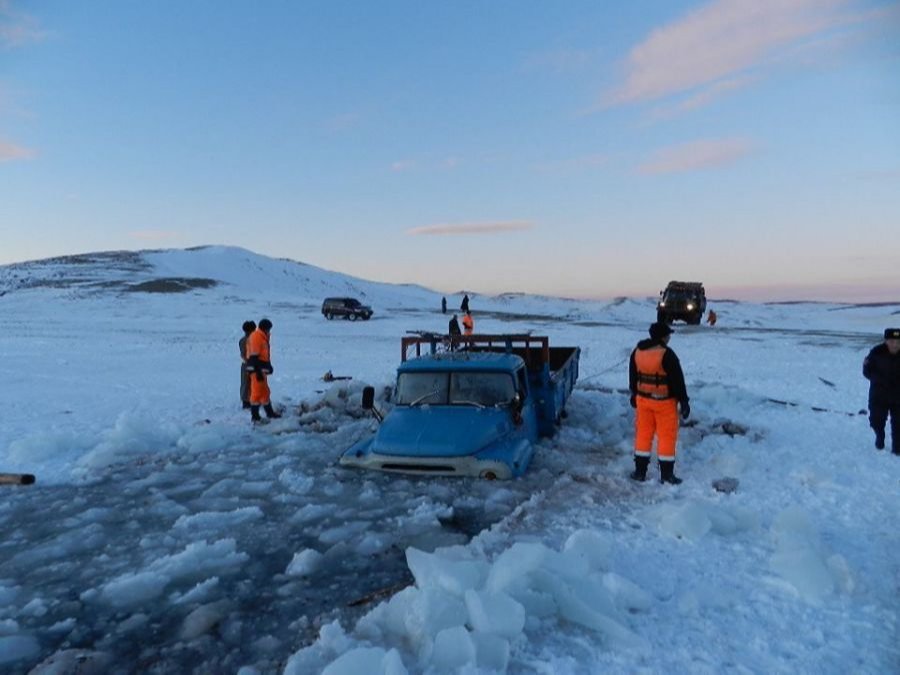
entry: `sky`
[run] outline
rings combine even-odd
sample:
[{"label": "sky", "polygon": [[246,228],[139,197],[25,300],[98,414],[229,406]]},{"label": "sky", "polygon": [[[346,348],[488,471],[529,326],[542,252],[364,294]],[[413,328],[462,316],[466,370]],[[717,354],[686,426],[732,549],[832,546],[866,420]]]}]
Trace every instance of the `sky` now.
[{"label": "sky", "polygon": [[597,298],[657,293],[670,279],[703,280],[711,298],[896,301],[900,287],[900,2],[879,0],[734,0],[612,3],[390,2],[128,3],[0,0],[0,264],[98,250],[233,245],[379,281],[421,284],[440,291],[515,292]]}]

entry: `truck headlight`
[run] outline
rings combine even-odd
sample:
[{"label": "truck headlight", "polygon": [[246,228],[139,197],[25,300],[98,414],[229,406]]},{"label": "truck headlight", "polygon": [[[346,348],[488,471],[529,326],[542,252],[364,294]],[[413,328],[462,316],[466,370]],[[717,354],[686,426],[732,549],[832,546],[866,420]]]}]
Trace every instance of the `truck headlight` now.
[{"label": "truck headlight", "polygon": [[665,301],[660,301],[659,304],[660,307],[665,307],[666,305]]},{"label": "truck headlight", "polygon": [[693,310],[694,309],[694,305],[692,303],[688,303],[687,305],[687,309],[689,310]]}]

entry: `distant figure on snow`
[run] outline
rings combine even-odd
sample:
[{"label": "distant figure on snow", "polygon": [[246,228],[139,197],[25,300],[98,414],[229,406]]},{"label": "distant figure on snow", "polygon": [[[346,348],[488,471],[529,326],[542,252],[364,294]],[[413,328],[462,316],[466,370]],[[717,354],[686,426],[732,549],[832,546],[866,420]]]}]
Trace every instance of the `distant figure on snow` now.
[{"label": "distant figure on snow", "polygon": [[472,317],[470,312],[466,311],[465,315],[462,321],[463,326],[464,334],[468,336],[472,335],[474,331],[474,320]]},{"label": "distant figure on snow", "polygon": [[271,321],[265,318],[260,321],[257,329],[247,339],[247,371],[252,374],[250,380],[250,398],[251,420],[255,423],[262,421],[259,412],[260,406],[264,407],[267,418],[278,418],[282,416],[272,409],[270,397],[270,391],[267,381],[268,376],[273,373],[270,351],[270,333],[273,325]]},{"label": "distant figure on snow", "polygon": [[650,338],[641,340],[631,354],[629,368],[630,405],[636,409],[636,432],[634,446],[635,471],[631,475],[632,480],[645,481],[650,460],[654,435],[658,436],[657,451],[661,483],[679,484],[683,481],[674,474],[677,438],[679,429],[678,406],[682,418],[687,419],[690,414],[690,406],[680,362],[675,352],[667,347],[672,330],[666,322],[656,322],[649,327]]},{"label": "distant figure on snow", "polygon": [[245,409],[250,409],[250,378],[247,369],[247,361],[246,344],[249,337],[257,328],[255,321],[246,321],[242,323],[242,328],[244,335],[239,340],[239,348],[241,359],[240,395],[242,403],[242,407]]},{"label": "distant figure on snow", "polygon": [[441,305],[442,313],[446,315],[447,309],[447,302],[446,297],[442,297]]},{"label": "distant figure on snow", "polygon": [[879,450],[885,449],[885,428],[889,415],[893,455],[900,455],[900,328],[889,328],[884,331],[884,342],[874,347],[865,358],[863,365],[863,374],[870,382],[868,404],[870,425],[875,433],[875,447]]},{"label": "distant figure on snow", "polygon": [[464,313],[468,313],[469,311],[469,295],[465,294],[460,306],[461,311]]},{"label": "distant figure on snow", "polygon": [[717,316],[714,310],[710,309],[707,316],[707,323],[711,326],[715,326],[717,320]]}]

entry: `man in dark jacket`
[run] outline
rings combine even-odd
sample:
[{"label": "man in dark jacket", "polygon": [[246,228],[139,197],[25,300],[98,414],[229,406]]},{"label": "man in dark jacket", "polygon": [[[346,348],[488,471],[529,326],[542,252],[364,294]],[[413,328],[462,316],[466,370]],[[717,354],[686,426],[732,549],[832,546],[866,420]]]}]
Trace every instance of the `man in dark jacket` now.
[{"label": "man in dark jacket", "polygon": [[250,409],[250,385],[249,374],[247,370],[247,364],[246,343],[249,336],[255,331],[257,327],[255,321],[246,321],[242,323],[242,328],[244,335],[239,340],[239,349],[241,357],[241,368],[240,395],[244,409]]},{"label": "man in dark jacket", "polygon": [[660,471],[660,482],[674,484],[683,482],[674,473],[677,439],[679,426],[678,413],[684,420],[690,416],[690,406],[680,362],[675,352],[667,347],[672,330],[666,322],[659,322],[651,325],[649,329],[650,338],[641,340],[631,354],[629,368],[630,404],[636,411],[636,432],[634,450],[635,471],[631,475],[632,480],[645,481],[650,460],[654,435],[657,435],[657,452]]},{"label": "man in dark jacket", "polygon": [[465,294],[460,306],[461,312],[465,313],[469,312],[469,295]]},{"label": "man in dark jacket", "polygon": [[885,449],[885,427],[889,415],[891,423],[892,453],[900,456],[900,328],[889,328],[884,331],[884,342],[871,350],[865,359],[863,365],[863,374],[870,382],[868,402],[870,424],[875,433],[875,447],[880,450]]}]

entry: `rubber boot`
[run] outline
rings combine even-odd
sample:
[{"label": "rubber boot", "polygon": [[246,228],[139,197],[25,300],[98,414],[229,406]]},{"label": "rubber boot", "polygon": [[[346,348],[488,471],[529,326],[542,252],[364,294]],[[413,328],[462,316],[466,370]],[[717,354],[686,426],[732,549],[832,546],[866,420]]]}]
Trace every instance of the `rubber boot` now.
[{"label": "rubber boot", "polygon": [[660,483],[667,483],[675,485],[682,483],[681,479],[675,476],[674,471],[674,461],[659,461],[660,475]]},{"label": "rubber boot", "polygon": [[635,470],[630,475],[630,479],[641,482],[645,481],[650,459],[649,457],[639,456],[634,456]]},{"label": "rubber boot", "polygon": [[876,449],[881,450],[885,448],[885,431],[875,431],[876,436],[875,445]]},{"label": "rubber boot", "polygon": [[259,413],[260,406],[251,404],[250,408],[251,412],[251,421],[255,423],[260,422],[262,418]]},{"label": "rubber boot", "polygon": [[281,418],[282,416],[274,410],[270,403],[264,406],[264,410],[266,414],[267,418]]}]

